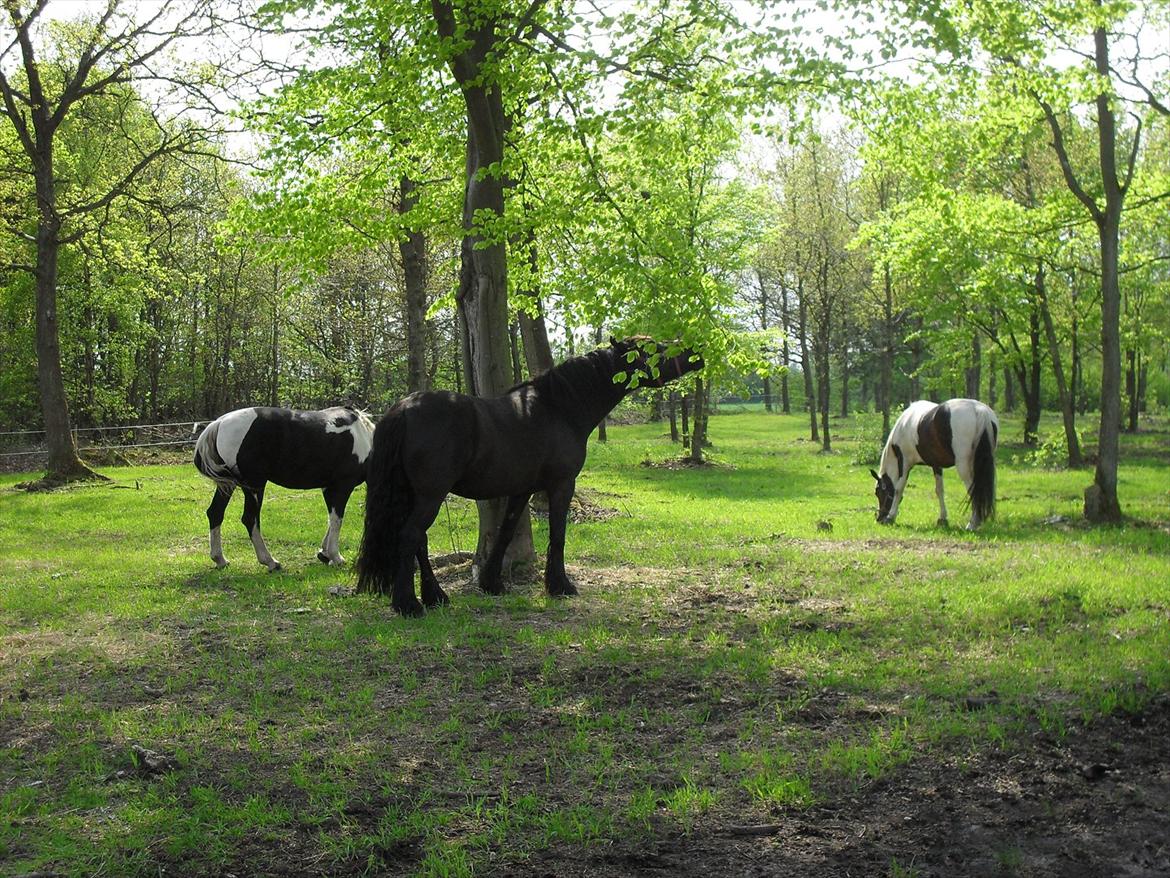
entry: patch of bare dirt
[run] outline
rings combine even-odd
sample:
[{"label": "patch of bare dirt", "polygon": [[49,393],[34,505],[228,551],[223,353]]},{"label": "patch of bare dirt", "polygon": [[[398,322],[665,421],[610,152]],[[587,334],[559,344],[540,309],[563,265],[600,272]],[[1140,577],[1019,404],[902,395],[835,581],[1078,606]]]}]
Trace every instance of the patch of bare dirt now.
[{"label": "patch of bare dirt", "polygon": [[704,876],[858,876],[891,874],[895,863],[909,875],[926,876],[1120,876],[1142,878],[1170,875],[1170,698],[1164,696],[1139,715],[1115,715],[1070,732],[1061,740],[1039,731],[1012,749],[938,761],[921,757],[888,779],[803,812],[782,812],[766,824],[725,814],[685,834],[675,833],[588,850],[564,847],[538,853],[521,868],[503,866],[489,875],[518,876]]}]

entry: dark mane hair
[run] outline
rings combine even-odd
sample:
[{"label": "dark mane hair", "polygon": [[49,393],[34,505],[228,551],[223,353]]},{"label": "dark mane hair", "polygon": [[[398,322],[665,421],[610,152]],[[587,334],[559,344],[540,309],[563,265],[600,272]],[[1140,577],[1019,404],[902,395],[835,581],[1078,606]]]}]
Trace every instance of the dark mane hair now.
[{"label": "dark mane hair", "polygon": [[584,355],[569,359],[537,377],[513,386],[512,391],[531,385],[547,403],[567,411],[579,410],[585,402],[595,402],[598,397],[614,395],[618,388],[613,382],[613,375],[618,371],[616,361],[618,353],[613,347],[595,349]]}]

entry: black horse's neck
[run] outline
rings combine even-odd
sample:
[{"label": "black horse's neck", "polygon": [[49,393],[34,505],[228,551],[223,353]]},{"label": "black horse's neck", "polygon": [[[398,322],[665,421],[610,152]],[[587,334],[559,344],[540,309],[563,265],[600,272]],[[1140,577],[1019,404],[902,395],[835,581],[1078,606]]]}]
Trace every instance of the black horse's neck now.
[{"label": "black horse's neck", "polygon": [[566,361],[527,383],[535,389],[543,402],[559,410],[586,436],[629,392],[626,383],[614,383],[614,376],[627,367],[612,348],[603,348]]}]

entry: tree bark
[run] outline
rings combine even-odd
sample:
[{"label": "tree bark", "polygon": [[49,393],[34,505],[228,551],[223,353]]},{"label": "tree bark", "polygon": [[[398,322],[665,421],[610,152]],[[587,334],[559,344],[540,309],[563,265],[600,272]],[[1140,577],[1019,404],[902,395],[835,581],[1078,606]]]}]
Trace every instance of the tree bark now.
[{"label": "tree bark", "polygon": [[1045,271],[1042,262],[1037,269],[1036,285],[1038,304],[1043,322],[1055,379],[1065,432],[1069,468],[1076,468],[1084,465],[1075,423],[1075,410],[1072,396],[1066,381],[1060,350],[1047,294]]},{"label": "tree bark", "polygon": [[[449,64],[463,95],[468,125],[460,282],[455,300],[463,323],[462,343],[465,357],[465,376],[470,394],[488,397],[504,393],[511,385],[506,247],[502,240],[484,238],[475,216],[504,217],[504,179],[494,171],[503,165],[506,123],[501,88],[484,72],[484,63],[498,51],[495,20],[489,16],[477,17],[458,28],[452,2],[432,0],[431,7],[441,38],[467,45],[449,57]],[[503,518],[507,500],[479,501],[479,534],[475,556],[477,569],[486,560]],[[530,515],[525,509],[505,558],[505,564],[534,562]]]},{"label": "tree bark", "polygon": [[692,432],[691,439],[690,458],[693,463],[702,463],[704,459],[704,446],[706,442],[708,402],[709,387],[700,376],[695,376],[695,387]]},{"label": "tree bark", "polygon": [[799,282],[798,287],[798,329],[802,371],[807,410],[810,418],[810,439],[814,442],[820,442],[819,430],[817,422],[817,399],[814,393],[812,369],[812,359],[810,355],[807,333],[807,303],[803,291],[803,282]]},{"label": "tree bark", "polygon": [[399,251],[402,263],[406,306],[407,376],[407,391],[412,392],[426,390],[429,386],[429,375],[426,356],[427,338],[426,320],[428,268],[426,238],[423,232],[412,227],[408,218],[418,202],[417,183],[408,176],[402,176],[399,186],[399,212],[404,220],[404,227],[399,238]]}]

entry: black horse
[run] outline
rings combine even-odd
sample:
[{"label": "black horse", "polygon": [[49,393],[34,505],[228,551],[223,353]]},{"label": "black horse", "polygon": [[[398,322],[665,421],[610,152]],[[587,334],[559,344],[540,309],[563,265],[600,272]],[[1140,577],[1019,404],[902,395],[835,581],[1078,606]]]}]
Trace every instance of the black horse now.
[{"label": "black horse", "polygon": [[[666,358],[667,345],[647,338],[629,338],[568,361],[498,397],[485,399],[448,392],[419,392],[402,399],[378,424],[369,461],[364,533],[357,561],[359,592],[390,593],[393,607],[403,615],[418,616],[427,607],[449,602],[427,562],[426,533],[448,492],[472,499],[509,498],[503,521],[478,578],[482,589],[495,595],[503,592],[500,577],[503,558],[523,509],[534,492],[546,491],[549,499],[549,544],[544,581],[549,595],[564,596],[577,593],[563,566],[567,512],[591,431],[629,392],[634,375],[638,384],[655,387],[703,367],[703,360],[690,349]],[[416,556],[421,569],[422,604],[414,593],[414,569]]]},{"label": "black horse", "polygon": [[366,464],[375,428],[367,413],[344,406],[317,411],[301,411],[283,408],[255,407],[228,412],[206,426],[196,444],[194,463],[201,473],[216,483],[217,489],[207,510],[210,529],[210,551],[213,561],[221,568],[229,564],[222,552],[221,526],[227,505],[237,485],[243,490],[245,499],[242,521],[252,541],[258,560],[272,572],[281,567],[268,551],[260,530],[260,514],[267,481],[293,489],[322,488],[329,515],[328,529],[317,557],[323,562],[336,565],[344,562],[337,543],[346,505],[353,490],[365,480]]}]

